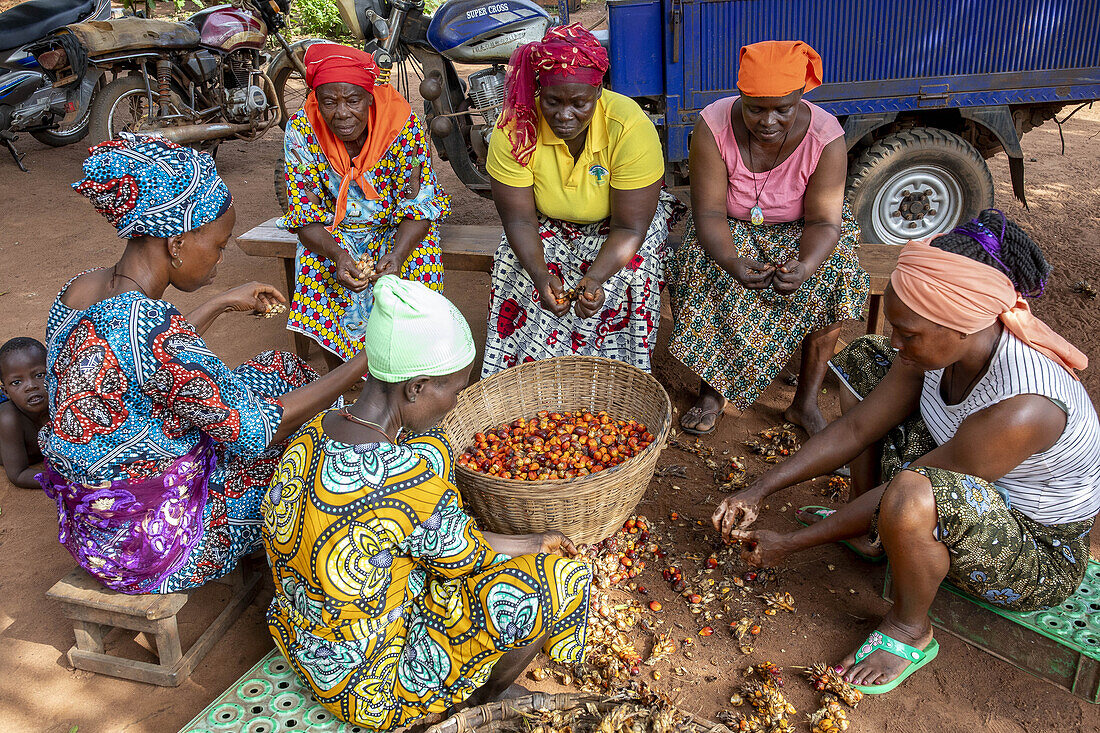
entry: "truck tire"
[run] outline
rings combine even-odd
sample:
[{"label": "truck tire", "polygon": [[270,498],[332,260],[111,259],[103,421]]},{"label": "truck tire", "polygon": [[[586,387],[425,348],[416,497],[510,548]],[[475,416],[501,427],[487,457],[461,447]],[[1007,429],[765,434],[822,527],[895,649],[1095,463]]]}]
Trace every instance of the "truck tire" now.
[{"label": "truck tire", "polygon": [[993,184],[991,175],[980,153],[958,135],[936,128],[918,127],[890,135],[869,146],[850,166],[846,196],[862,231],[862,241],[901,244],[912,239],[921,239],[947,232],[961,221],[970,219],[993,204]]}]

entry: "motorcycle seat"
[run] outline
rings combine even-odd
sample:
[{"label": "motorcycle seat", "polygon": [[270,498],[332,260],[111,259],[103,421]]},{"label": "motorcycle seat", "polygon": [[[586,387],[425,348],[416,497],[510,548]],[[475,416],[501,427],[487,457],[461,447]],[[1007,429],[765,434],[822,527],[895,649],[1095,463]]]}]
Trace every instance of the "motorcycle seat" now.
[{"label": "motorcycle seat", "polygon": [[53,31],[92,15],[95,8],[95,0],[28,0],[0,14],[0,49],[11,49],[42,38]]},{"label": "motorcycle seat", "polygon": [[162,52],[176,50],[182,51],[198,47],[200,38],[198,31],[192,23],[155,20],[129,16],[108,21],[96,21],[72,24],[65,29],[80,42],[91,57],[150,51]]}]

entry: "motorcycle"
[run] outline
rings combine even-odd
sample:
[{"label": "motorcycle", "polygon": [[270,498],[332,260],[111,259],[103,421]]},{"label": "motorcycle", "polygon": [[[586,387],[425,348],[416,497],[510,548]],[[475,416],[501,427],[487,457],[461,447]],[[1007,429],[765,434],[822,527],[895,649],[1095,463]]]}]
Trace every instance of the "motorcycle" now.
[{"label": "motorcycle", "polygon": [[[424,0],[336,0],[337,9],[351,34],[363,41],[365,51],[372,53],[383,72],[383,81],[391,81],[407,98],[409,90],[408,67],[412,66],[420,78],[419,91],[424,100],[424,113],[434,145],[441,158],[447,161],[463,184],[483,197],[490,197],[489,177],[485,169],[489,138],[504,107],[505,64],[518,46],[541,39],[554,20],[543,8],[530,0],[448,0],[430,18],[424,14]],[[286,202],[285,183],[281,160],[276,164],[275,183],[277,198],[285,210]],[[463,79],[455,64],[483,66]],[[568,22],[568,6],[561,0],[557,8],[562,22]],[[297,96],[304,98],[304,90],[298,90]]]},{"label": "motorcycle", "polygon": [[[285,27],[290,0],[233,0],[232,4],[205,8],[180,23],[129,16],[104,23],[76,23],[58,33],[58,66],[74,63],[65,53],[64,35],[74,38],[87,58],[86,66],[116,75],[97,95],[91,109],[90,136],[96,142],[112,139],[121,131],[160,135],[174,142],[214,151],[221,140],[229,138],[255,140],[285,117],[282,90],[293,77],[304,78],[303,49],[287,42],[280,31]],[[270,33],[282,48],[273,59],[264,49]]]},{"label": "motorcycle", "polygon": [[30,0],[0,14],[0,139],[20,169],[27,172],[15,144],[18,132],[25,131],[44,144],[57,147],[79,141],[88,134],[90,101],[103,76],[99,70],[55,80],[40,64],[38,55],[49,50],[40,46],[40,42],[55,30],[74,22],[109,19],[111,13],[110,0]]}]

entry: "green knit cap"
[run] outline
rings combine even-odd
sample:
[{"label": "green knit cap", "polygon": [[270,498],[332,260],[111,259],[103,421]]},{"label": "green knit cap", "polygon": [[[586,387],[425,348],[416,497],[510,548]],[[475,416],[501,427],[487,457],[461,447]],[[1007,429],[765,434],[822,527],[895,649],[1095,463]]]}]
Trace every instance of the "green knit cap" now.
[{"label": "green knit cap", "polygon": [[476,352],[471,331],[464,317],[448,299],[419,282],[405,280],[388,274],[376,281],[373,291],[374,302],[365,330],[364,347],[368,360],[368,371],[375,378],[389,383],[401,382],[419,375],[442,376],[456,372],[473,362]]}]

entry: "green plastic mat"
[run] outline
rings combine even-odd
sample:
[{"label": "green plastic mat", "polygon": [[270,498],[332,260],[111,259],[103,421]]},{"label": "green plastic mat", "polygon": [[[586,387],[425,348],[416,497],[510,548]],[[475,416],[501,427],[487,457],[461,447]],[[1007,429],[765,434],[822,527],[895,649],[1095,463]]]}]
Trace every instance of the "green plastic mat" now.
[{"label": "green plastic mat", "polygon": [[943,588],[964,598],[968,601],[1073,649],[1090,658],[1100,661],[1100,562],[1090,560],[1086,569],[1085,578],[1076,592],[1062,604],[1045,610],[1026,613],[1008,611],[970,596],[954,586],[944,583]]},{"label": "green plastic mat", "polygon": [[180,733],[293,733],[304,731],[311,733],[370,733],[371,729],[344,723],[315,701],[309,689],[302,686],[289,664],[277,649],[273,650],[239,679],[223,694],[181,729]]}]

